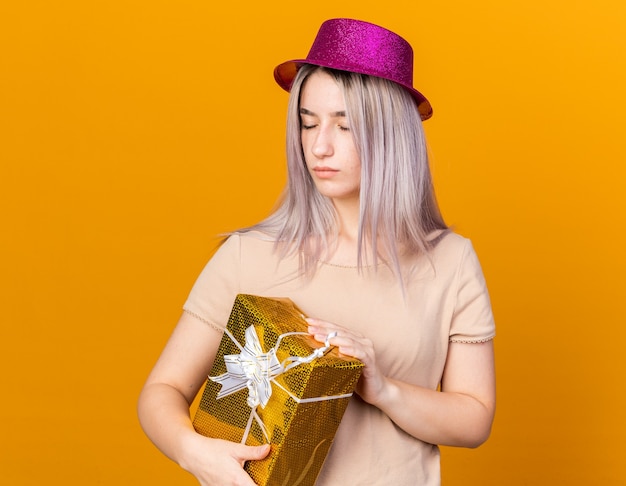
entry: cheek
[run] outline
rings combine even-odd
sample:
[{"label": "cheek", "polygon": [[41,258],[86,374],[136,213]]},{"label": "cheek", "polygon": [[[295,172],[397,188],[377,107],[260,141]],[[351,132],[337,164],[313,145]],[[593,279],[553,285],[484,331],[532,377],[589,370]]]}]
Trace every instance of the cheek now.
[{"label": "cheek", "polygon": [[350,166],[355,169],[360,168],[361,163],[360,162],[360,157],[358,153],[357,149],[353,141],[347,141],[343,148],[343,152],[345,155],[346,159],[350,161]]},{"label": "cheek", "polygon": [[351,151],[350,155],[351,165],[354,171],[360,173],[361,167],[361,163],[359,155],[356,150],[357,149],[355,149]]},{"label": "cheek", "polygon": [[311,150],[310,149],[310,145],[308,142],[307,137],[303,136],[302,136],[300,140],[301,142],[301,149],[305,159],[307,162],[310,157]]},{"label": "cheek", "polygon": [[303,147],[303,153],[304,163],[307,169],[309,169],[312,165],[312,159],[310,155],[310,152],[305,148],[307,147]]}]

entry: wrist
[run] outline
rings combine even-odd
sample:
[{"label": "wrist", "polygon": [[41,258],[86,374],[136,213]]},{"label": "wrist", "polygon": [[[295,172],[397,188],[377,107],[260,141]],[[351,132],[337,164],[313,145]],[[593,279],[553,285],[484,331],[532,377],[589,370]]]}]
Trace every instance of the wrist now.
[{"label": "wrist", "polygon": [[391,379],[382,375],[376,392],[373,396],[373,399],[369,403],[384,411],[393,404],[398,393],[396,383]]},{"label": "wrist", "polygon": [[393,394],[393,384],[391,380],[385,376],[381,375],[374,383],[371,383],[360,391],[361,398],[371,405],[384,410],[391,401]]},{"label": "wrist", "polygon": [[179,466],[185,470],[190,471],[190,467],[192,467],[193,461],[192,457],[193,451],[200,450],[198,443],[203,437],[192,429],[185,428],[178,433],[175,442],[175,448],[174,455],[172,458]]}]

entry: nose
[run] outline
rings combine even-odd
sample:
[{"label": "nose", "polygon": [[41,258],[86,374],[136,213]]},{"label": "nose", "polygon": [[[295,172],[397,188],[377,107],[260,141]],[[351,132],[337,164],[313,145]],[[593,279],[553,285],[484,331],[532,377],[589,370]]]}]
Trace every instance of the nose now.
[{"label": "nose", "polygon": [[315,138],[312,145],[311,150],[314,156],[321,159],[333,155],[334,151],[333,145],[332,136],[327,128],[322,128],[317,131]]}]

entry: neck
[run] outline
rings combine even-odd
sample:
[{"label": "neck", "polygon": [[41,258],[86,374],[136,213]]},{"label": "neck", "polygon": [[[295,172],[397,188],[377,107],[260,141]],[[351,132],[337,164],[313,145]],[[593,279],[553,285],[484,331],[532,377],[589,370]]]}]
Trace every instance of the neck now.
[{"label": "neck", "polygon": [[333,204],[337,213],[339,228],[339,236],[340,240],[349,241],[356,243],[358,239],[359,219],[360,210],[359,199],[346,201],[340,200],[334,200]]},{"label": "neck", "polygon": [[[351,265],[356,264],[358,251],[359,235],[360,204],[358,199],[354,200],[332,200],[337,213],[339,228],[338,236],[335,247],[333,251],[333,259],[335,263]],[[371,242],[366,235],[366,240],[362,249],[365,253],[364,257],[370,262],[373,258],[373,251],[376,251],[379,258],[385,259],[384,254],[380,247],[375,250],[371,247]]]},{"label": "neck", "polygon": [[338,232],[337,239],[326,257],[328,263],[344,266],[357,266],[358,242],[359,216],[359,201],[358,200],[332,200],[337,214]]}]

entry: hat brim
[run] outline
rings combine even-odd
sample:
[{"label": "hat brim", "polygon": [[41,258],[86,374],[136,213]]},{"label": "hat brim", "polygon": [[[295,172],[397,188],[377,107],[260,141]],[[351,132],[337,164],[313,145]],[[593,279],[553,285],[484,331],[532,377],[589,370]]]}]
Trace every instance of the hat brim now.
[{"label": "hat brim", "polygon": [[[274,77],[277,84],[285,90],[290,92],[294,80],[298,71],[303,65],[308,64],[362,74],[373,75],[369,73],[360,73],[352,67],[345,66],[344,68],[335,66],[331,66],[321,63],[313,62],[310,60],[299,59],[297,60],[290,60],[278,65],[274,70]],[[394,81],[393,82],[402,86],[409,92],[416,101],[419,113],[422,121],[429,119],[433,113],[433,109],[426,97],[412,87],[405,84]]]}]

